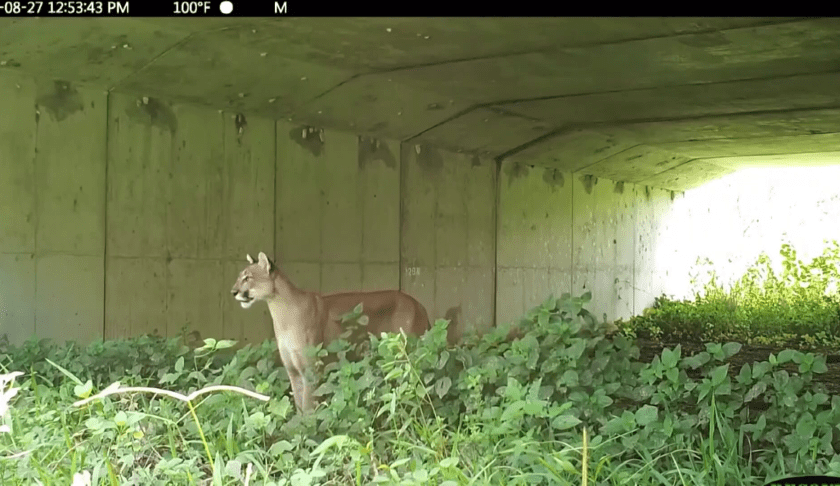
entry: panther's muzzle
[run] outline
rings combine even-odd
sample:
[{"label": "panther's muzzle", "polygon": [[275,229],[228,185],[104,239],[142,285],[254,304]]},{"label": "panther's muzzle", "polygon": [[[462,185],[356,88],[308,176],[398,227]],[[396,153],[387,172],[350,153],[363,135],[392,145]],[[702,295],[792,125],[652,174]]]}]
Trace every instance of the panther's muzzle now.
[{"label": "panther's muzzle", "polygon": [[248,291],[243,291],[231,290],[232,294],[236,300],[240,302],[241,307],[246,309],[252,305],[254,301],[253,297],[249,295]]}]

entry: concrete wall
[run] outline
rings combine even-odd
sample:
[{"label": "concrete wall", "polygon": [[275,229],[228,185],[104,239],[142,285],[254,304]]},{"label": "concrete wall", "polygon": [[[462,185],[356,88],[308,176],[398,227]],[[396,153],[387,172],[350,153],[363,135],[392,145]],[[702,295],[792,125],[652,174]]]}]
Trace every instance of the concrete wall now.
[{"label": "concrete wall", "polygon": [[557,297],[566,291],[576,296],[591,290],[593,299],[590,309],[598,319],[613,320],[639,313],[664,291],[661,268],[657,268],[657,240],[668,229],[662,224],[672,202],[671,192],[648,188],[506,161],[501,164],[498,205],[496,322],[511,322],[552,293]]},{"label": "concrete wall", "polygon": [[401,249],[403,268],[402,286],[405,290],[419,299],[433,316],[446,318],[455,323],[461,332],[486,329],[493,326],[495,291],[495,210],[496,164],[492,161],[446,152],[425,145],[403,144],[402,211]]},{"label": "concrete wall", "polygon": [[6,76],[0,78],[0,328],[15,343],[31,336],[84,342],[150,333],[172,336],[197,329],[202,337],[233,338],[247,343],[272,338],[269,313],[263,305],[247,311],[235,305],[228,292],[248,252],[273,255],[299,287],[322,291],[401,288],[418,298],[434,317],[451,318],[462,332],[479,331],[516,317],[552,293],[593,291],[595,315],[612,319],[638,312],[660,294],[655,241],[666,229],[661,223],[671,203],[671,194],[509,162],[501,163],[424,146],[376,139],[123,94]]},{"label": "concrete wall", "polygon": [[64,83],[36,83],[23,79],[4,77],[0,79],[0,223],[0,312],[2,331],[17,341],[33,334],[85,341],[91,335],[101,335],[104,310],[104,273],[103,256],[105,241],[106,116],[107,96],[103,91],[77,89]]}]

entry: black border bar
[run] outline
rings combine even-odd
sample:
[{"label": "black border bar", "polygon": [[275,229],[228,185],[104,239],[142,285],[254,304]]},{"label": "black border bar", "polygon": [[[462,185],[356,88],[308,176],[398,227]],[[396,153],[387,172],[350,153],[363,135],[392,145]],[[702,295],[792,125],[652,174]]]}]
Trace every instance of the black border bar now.
[{"label": "black border bar", "polygon": [[380,1],[362,0],[172,0],[157,1],[143,0],[0,0],[0,17],[218,17],[255,17],[264,18],[289,16],[296,17],[401,17],[458,16],[481,17],[535,16],[574,16],[580,14],[580,8],[566,2],[551,1],[547,2],[522,1],[511,4],[503,2],[493,2],[467,8],[466,4],[442,0],[429,0],[422,2],[407,2],[403,0],[385,6]]}]

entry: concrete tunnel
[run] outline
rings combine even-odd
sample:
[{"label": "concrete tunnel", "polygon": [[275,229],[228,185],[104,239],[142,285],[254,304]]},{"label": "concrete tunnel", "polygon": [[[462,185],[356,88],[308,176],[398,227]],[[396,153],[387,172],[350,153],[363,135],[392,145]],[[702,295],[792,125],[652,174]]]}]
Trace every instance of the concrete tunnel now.
[{"label": "concrete tunnel", "polygon": [[322,291],[400,288],[419,299],[434,317],[452,318],[461,331],[480,330],[514,319],[550,294],[593,292],[593,314],[611,320],[640,313],[666,288],[656,246],[668,227],[667,212],[686,191],[743,168],[765,165],[836,164],[840,141],[840,18],[93,18],[0,18],[0,332],[16,343],[31,336],[83,342],[148,334],[177,335],[184,326],[205,336],[255,342],[272,337],[268,310],[243,312],[227,294],[247,254],[263,251],[276,259],[299,287]]}]

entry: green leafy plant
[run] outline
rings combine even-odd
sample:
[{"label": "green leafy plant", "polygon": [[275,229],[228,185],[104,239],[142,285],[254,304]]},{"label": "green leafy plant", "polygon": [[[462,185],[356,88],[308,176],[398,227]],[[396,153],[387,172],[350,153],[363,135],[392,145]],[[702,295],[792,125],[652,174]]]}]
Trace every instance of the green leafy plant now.
[{"label": "green leafy plant", "polygon": [[806,263],[799,259],[795,250],[788,243],[781,246],[781,272],[774,270],[771,259],[763,253],[741,278],[726,286],[719,281],[710,261],[697,261],[702,266],[707,267],[707,277],[695,295],[694,301],[674,301],[663,296],[656,299],[654,305],[640,315],[618,325],[627,335],[672,341],[691,339],[698,342],[736,340],[749,344],[766,344],[803,347],[822,345],[831,347],[840,344],[840,289],[840,247],[835,240],[824,248],[823,254]]},{"label": "green leafy plant", "polygon": [[[827,371],[826,359],[819,354],[790,349],[733,371],[728,361],[742,349],[738,342],[707,343],[703,351],[687,357],[680,346],[665,349],[650,363],[639,362],[639,350],[628,335],[608,332],[586,309],[592,295],[550,297],[516,322],[521,338],[508,341],[508,326],[466,338],[464,344],[450,348],[446,341],[447,322],[439,319],[421,339],[395,333],[373,336],[356,346],[344,338],[314,351],[320,362],[319,407],[309,415],[297,414],[290,399],[288,376],[277,364],[276,346],[270,341],[225,355],[232,342],[208,340],[194,351],[173,340],[149,337],[80,346],[32,341],[20,347],[0,345],[0,362],[5,373],[16,372],[14,394],[5,382],[0,390],[9,405],[0,439],[0,484],[122,484],[305,485],[325,484],[444,485],[496,484],[501,485],[754,484],[767,477],[789,474],[832,474],[840,472],[840,447],[835,431],[840,423],[840,398],[829,396],[812,378]],[[349,326],[365,325],[361,306],[345,316]]]}]

